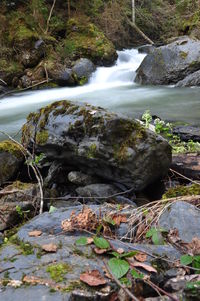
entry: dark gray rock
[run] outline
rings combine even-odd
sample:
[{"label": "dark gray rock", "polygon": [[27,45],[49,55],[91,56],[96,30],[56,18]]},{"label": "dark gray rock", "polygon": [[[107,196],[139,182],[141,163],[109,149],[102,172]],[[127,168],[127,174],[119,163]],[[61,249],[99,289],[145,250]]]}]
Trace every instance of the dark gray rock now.
[{"label": "dark gray rock", "polygon": [[187,141],[191,140],[195,142],[200,142],[200,129],[199,127],[187,126],[175,126],[173,129],[173,134],[178,135],[181,139],[182,140],[187,142]]},{"label": "dark gray rock", "polygon": [[[88,286],[84,285],[80,282],[80,274],[88,270],[98,269],[102,275],[105,267],[101,256],[95,254],[92,250],[93,246],[77,246],[75,243],[77,239],[85,235],[81,231],[67,232],[63,233],[61,226],[62,220],[69,219],[73,210],[76,214],[82,211],[83,207],[73,207],[67,210],[60,209],[52,213],[44,213],[36,217],[23,226],[21,228],[15,236],[19,239],[4,245],[0,248],[0,262],[1,270],[8,269],[8,275],[1,273],[0,280],[7,278],[7,287],[0,283],[0,299],[8,301],[15,300],[20,301],[23,295],[27,301],[46,300],[59,300],[57,301],[72,300],[109,301],[113,292],[118,292],[118,288],[109,278],[107,285],[92,289]],[[180,257],[180,253],[171,246],[140,245],[124,243],[119,240],[111,240],[111,243],[115,249],[123,248],[125,252],[137,249],[146,252],[163,256],[171,260],[176,260]],[[55,282],[48,271],[48,267],[56,266],[61,264],[65,264],[68,270],[63,273],[63,280],[59,282]],[[41,252],[42,245],[51,243],[55,244],[59,247],[56,253],[49,253]],[[102,211],[99,206],[90,206],[98,214],[108,213],[115,208],[110,209],[108,206],[101,207]],[[32,246],[32,252],[26,256],[20,249],[19,240],[22,242],[20,246]],[[38,237],[30,237],[29,232],[37,229],[42,231],[42,235]],[[16,288],[8,286],[11,280],[18,281],[20,287]],[[25,275],[33,280],[28,286],[22,281]],[[155,259],[148,255],[147,264]],[[130,215],[132,208],[126,211]],[[57,286],[56,292],[51,290]],[[40,283],[34,284],[34,279]],[[125,214],[125,209],[121,212]]]},{"label": "dark gray rock", "polygon": [[159,220],[159,225],[167,230],[176,229],[178,230],[179,236],[184,242],[191,242],[194,237],[200,238],[200,210],[198,209],[194,206],[190,204],[183,201],[177,201],[164,211]]},{"label": "dark gray rock", "polygon": [[52,68],[48,69],[49,75],[55,83],[59,85],[60,86],[74,86],[75,84],[75,79],[74,79],[72,70],[69,68],[64,67],[66,66],[61,65],[57,65],[55,64]]},{"label": "dark gray rock", "polygon": [[119,189],[118,191],[113,185],[107,184],[91,184],[84,187],[80,187],[76,189],[77,194],[83,197],[96,197],[101,198],[99,197],[105,198],[109,197],[117,193],[119,193]]},{"label": "dark gray rock", "polygon": [[188,38],[189,37],[182,37],[184,38],[175,41],[168,45],[155,48],[153,52],[147,55],[138,69],[137,74],[135,80],[137,83],[144,84],[158,85],[175,84],[186,77],[188,75],[200,69],[200,41]]},{"label": "dark gray rock", "polygon": [[68,175],[68,180],[72,183],[79,186],[84,186],[96,183],[100,180],[98,178],[93,176],[93,177],[89,175],[83,173],[79,171],[71,171]]},{"label": "dark gray rock", "polygon": [[200,70],[197,71],[187,76],[182,80],[177,83],[176,86],[177,87],[187,87],[196,86],[200,86]]},{"label": "dark gray rock", "polygon": [[139,47],[138,46],[138,51],[139,53],[143,53],[148,54],[153,53],[153,52],[155,48],[155,46],[151,45],[143,45]]},{"label": "dark gray rock", "polygon": [[[17,181],[10,185],[6,187],[1,191],[2,193],[0,197],[0,211],[3,216],[3,219],[0,219],[0,231],[7,229],[12,227],[21,221],[24,217],[23,212],[28,211],[26,215],[30,217],[35,210],[36,207],[40,198],[39,189],[37,185],[28,183],[22,183]],[[16,207],[20,208],[20,212],[17,212]]]},{"label": "dark gray rock", "polygon": [[21,60],[25,68],[31,68],[36,66],[41,60],[44,56],[44,52],[42,48],[40,46],[39,48],[31,50],[32,51],[24,51],[21,56]]},{"label": "dark gray rock", "polygon": [[100,177],[105,182],[118,182],[123,184],[136,190],[141,190],[159,178],[165,175],[171,162],[171,148],[166,140],[152,132],[144,128],[138,121],[130,119],[128,117],[111,113],[101,108],[65,101],[60,101],[53,104],[28,117],[28,121],[24,127],[23,138],[22,139],[25,147],[32,147],[32,141],[36,138],[36,151],[45,153],[49,162],[56,160],[64,165],[69,167],[73,170],[77,169],[84,173]]},{"label": "dark gray rock", "polygon": [[200,155],[193,153],[195,154],[181,154],[173,155],[173,158],[171,168],[176,171],[189,178],[190,179],[196,180],[200,180]]},{"label": "dark gray rock", "polygon": [[22,88],[27,88],[32,86],[32,82],[30,77],[26,75],[23,75],[20,80]]},{"label": "dark gray rock", "polygon": [[14,178],[19,170],[24,160],[24,157],[20,149],[15,143],[8,141],[4,141],[0,142],[0,186],[6,182],[7,181]]},{"label": "dark gray rock", "polygon": [[87,82],[92,73],[95,71],[95,67],[93,63],[89,59],[83,58],[82,58],[75,62],[74,68],[73,66],[72,71],[74,73],[75,77],[79,83],[82,79],[85,82]]}]

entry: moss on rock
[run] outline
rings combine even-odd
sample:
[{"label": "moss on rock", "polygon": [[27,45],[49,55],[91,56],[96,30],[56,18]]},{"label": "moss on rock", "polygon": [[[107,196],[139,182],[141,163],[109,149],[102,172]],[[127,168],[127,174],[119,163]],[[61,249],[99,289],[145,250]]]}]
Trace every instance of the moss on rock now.
[{"label": "moss on rock", "polygon": [[190,195],[199,195],[200,193],[200,186],[196,184],[194,184],[186,186],[180,185],[173,188],[168,189],[166,193],[163,195],[163,199],[173,198],[176,197]]},{"label": "moss on rock", "polygon": [[0,142],[0,152],[7,152],[13,155],[18,158],[21,158],[25,157],[23,155],[23,150],[18,144],[8,140],[7,140]]}]

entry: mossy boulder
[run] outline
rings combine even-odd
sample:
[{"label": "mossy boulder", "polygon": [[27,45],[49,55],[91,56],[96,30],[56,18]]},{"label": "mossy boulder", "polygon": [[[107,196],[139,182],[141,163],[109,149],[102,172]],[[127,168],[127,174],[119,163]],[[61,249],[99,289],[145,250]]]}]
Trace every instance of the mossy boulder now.
[{"label": "mossy boulder", "polygon": [[37,206],[40,195],[39,194],[39,189],[37,184],[24,183],[17,181],[12,184],[6,187],[1,191],[2,193],[0,197],[0,209],[2,214],[4,218],[0,220],[0,231],[7,229],[12,227],[18,223],[23,221],[23,219],[29,216],[33,215]]},{"label": "mossy boulder", "polygon": [[63,59],[63,61],[66,57],[70,57],[74,60],[83,57],[90,59],[94,63],[98,65],[109,65],[113,64],[117,57],[117,54],[113,44],[109,41],[101,30],[96,26],[88,21],[85,17],[78,18],[80,19],[74,18],[69,20],[67,24],[67,33],[66,38],[63,42],[62,45],[58,45],[58,51]]},{"label": "mossy boulder", "polygon": [[176,40],[168,45],[157,48],[155,48],[153,52],[147,55],[138,69],[137,74],[135,80],[137,83],[144,84],[162,85],[171,84],[175,84],[190,74],[200,69],[200,41],[186,37],[181,37]]},{"label": "mossy boulder", "polygon": [[15,143],[10,141],[3,141],[1,142],[0,143],[0,186],[6,182],[7,181],[14,178],[19,170],[24,160],[24,157],[22,151],[19,146]]},{"label": "mossy boulder", "polygon": [[34,140],[35,142],[36,151],[45,153],[49,161],[60,161],[64,165],[70,165],[75,171],[74,167],[87,174],[96,175],[104,179],[125,184],[128,187],[132,187],[136,190],[141,190],[158,178],[166,174],[171,161],[171,149],[166,140],[150,131],[145,129],[138,121],[130,119],[128,117],[111,113],[101,108],[88,105],[75,103],[68,101],[59,101],[41,109],[38,112],[30,114],[27,119],[27,123],[23,126],[22,140],[25,147],[31,148]]}]

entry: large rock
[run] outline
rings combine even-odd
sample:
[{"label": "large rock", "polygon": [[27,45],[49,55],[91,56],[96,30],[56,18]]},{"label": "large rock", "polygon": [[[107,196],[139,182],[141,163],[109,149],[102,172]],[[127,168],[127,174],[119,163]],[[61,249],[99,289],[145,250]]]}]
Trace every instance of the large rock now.
[{"label": "large rock", "polygon": [[[0,261],[1,271],[5,271],[9,270],[9,273],[0,273],[0,300],[5,301],[21,300],[23,295],[24,300],[31,301],[43,300],[54,301],[70,301],[74,300],[81,301],[108,301],[112,300],[113,292],[117,293],[119,289],[112,279],[107,278],[105,271],[105,266],[104,261],[107,261],[110,255],[98,255],[93,252],[94,244],[85,246],[75,244],[76,240],[88,234],[79,231],[67,232],[63,232],[61,225],[62,221],[70,218],[72,213],[76,215],[84,210],[81,205],[79,208],[70,208],[67,210],[60,209],[52,213],[47,212],[36,217],[21,227],[21,228],[15,236],[10,238],[8,244],[4,243],[0,250]],[[125,244],[119,240],[111,240],[111,244],[115,250],[122,249],[126,252],[136,250],[150,254],[154,254],[172,260],[176,260],[180,258],[180,252],[171,246],[164,245],[160,246],[127,243]],[[107,281],[106,285],[91,288],[89,285],[84,285],[80,280],[80,274],[86,271],[95,269],[99,271]],[[109,209],[106,205],[104,209],[97,206],[90,208],[98,214],[103,214],[112,211],[116,213],[116,208]],[[57,251],[48,253],[41,250],[43,245],[51,243],[57,246]],[[146,264],[155,265],[155,257],[147,256]],[[40,230],[42,235],[35,237],[30,235],[31,231]],[[14,286],[18,284],[19,288]],[[133,209],[129,209],[131,213]]]},{"label": "large rock", "polygon": [[191,39],[187,37],[183,37],[165,46],[162,46],[158,48],[155,48],[153,52],[147,55],[140,66],[137,71],[137,75],[135,79],[136,82],[142,84],[152,84],[157,85],[174,84],[183,79],[188,75],[200,69],[200,41]]},{"label": "large rock", "polygon": [[90,60],[85,58],[81,58],[81,59],[77,61],[72,69],[74,76],[80,84],[86,83],[91,75],[95,70],[95,66],[94,65]]},{"label": "large rock", "polygon": [[173,155],[172,166],[171,168],[176,171],[180,173],[190,179],[196,180],[200,180],[200,155],[193,153],[189,154],[181,154]]},{"label": "large rock", "polygon": [[176,84],[176,87],[187,87],[196,86],[200,86],[200,70],[199,70],[195,72],[191,74],[190,74]]},{"label": "large rock", "polygon": [[48,70],[50,76],[53,81],[54,82],[60,86],[74,86],[75,84],[75,78],[73,77],[73,73],[71,69],[64,66],[60,64],[54,63],[47,66]]},{"label": "large rock", "polygon": [[195,142],[200,142],[200,127],[186,126],[177,126],[173,128],[173,134],[178,135],[181,139],[181,140],[185,141],[189,142],[187,141],[191,140]]},{"label": "large rock", "polygon": [[4,141],[0,142],[0,186],[6,182],[7,181],[14,178],[19,170],[21,165],[22,165],[24,158],[22,151],[18,145],[17,144],[10,141]]},{"label": "large rock", "polygon": [[75,167],[86,174],[95,175],[107,180],[124,184],[136,190],[141,190],[154,181],[166,174],[171,161],[171,149],[166,140],[152,132],[146,129],[138,122],[127,117],[108,112],[104,109],[91,106],[87,104],[83,105],[67,101],[59,101],[41,109],[36,113],[32,113],[27,117],[27,122],[23,127],[22,141],[25,146],[31,148],[34,140],[37,151],[45,153],[49,161],[59,160],[63,165],[71,166],[72,171]]},{"label": "large rock", "polygon": [[159,220],[159,225],[167,230],[176,229],[178,230],[179,236],[183,241],[187,242],[191,242],[194,237],[200,238],[200,211],[196,207],[191,204],[187,203],[183,201],[177,201],[164,211]]}]

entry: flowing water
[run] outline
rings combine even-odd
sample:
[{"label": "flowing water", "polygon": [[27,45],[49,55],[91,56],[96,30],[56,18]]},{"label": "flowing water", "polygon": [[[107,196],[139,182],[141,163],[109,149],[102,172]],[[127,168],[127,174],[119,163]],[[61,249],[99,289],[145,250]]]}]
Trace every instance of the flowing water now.
[{"label": "flowing water", "polygon": [[[19,93],[0,100],[0,131],[4,131],[11,135],[17,133],[25,121],[28,113],[57,100],[61,100],[65,99],[82,102],[86,102],[103,107],[108,108],[113,111],[124,113],[132,117],[139,117],[146,110],[150,110],[153,115],[156,115],[165,120],[172,121],[177,121],[184,122],[196,125],[200,125],[200,88],[179,88],[160,86],[142,86],[134,83],[135,72],[144,58],[145,54],[139,54],[137,49],[118,51],[118,59],[116,63],[113,67],[99,67],[93,74],[88,84],[82,87],[49,89]],[[4,138],[0,133],[0,140]]]}]

